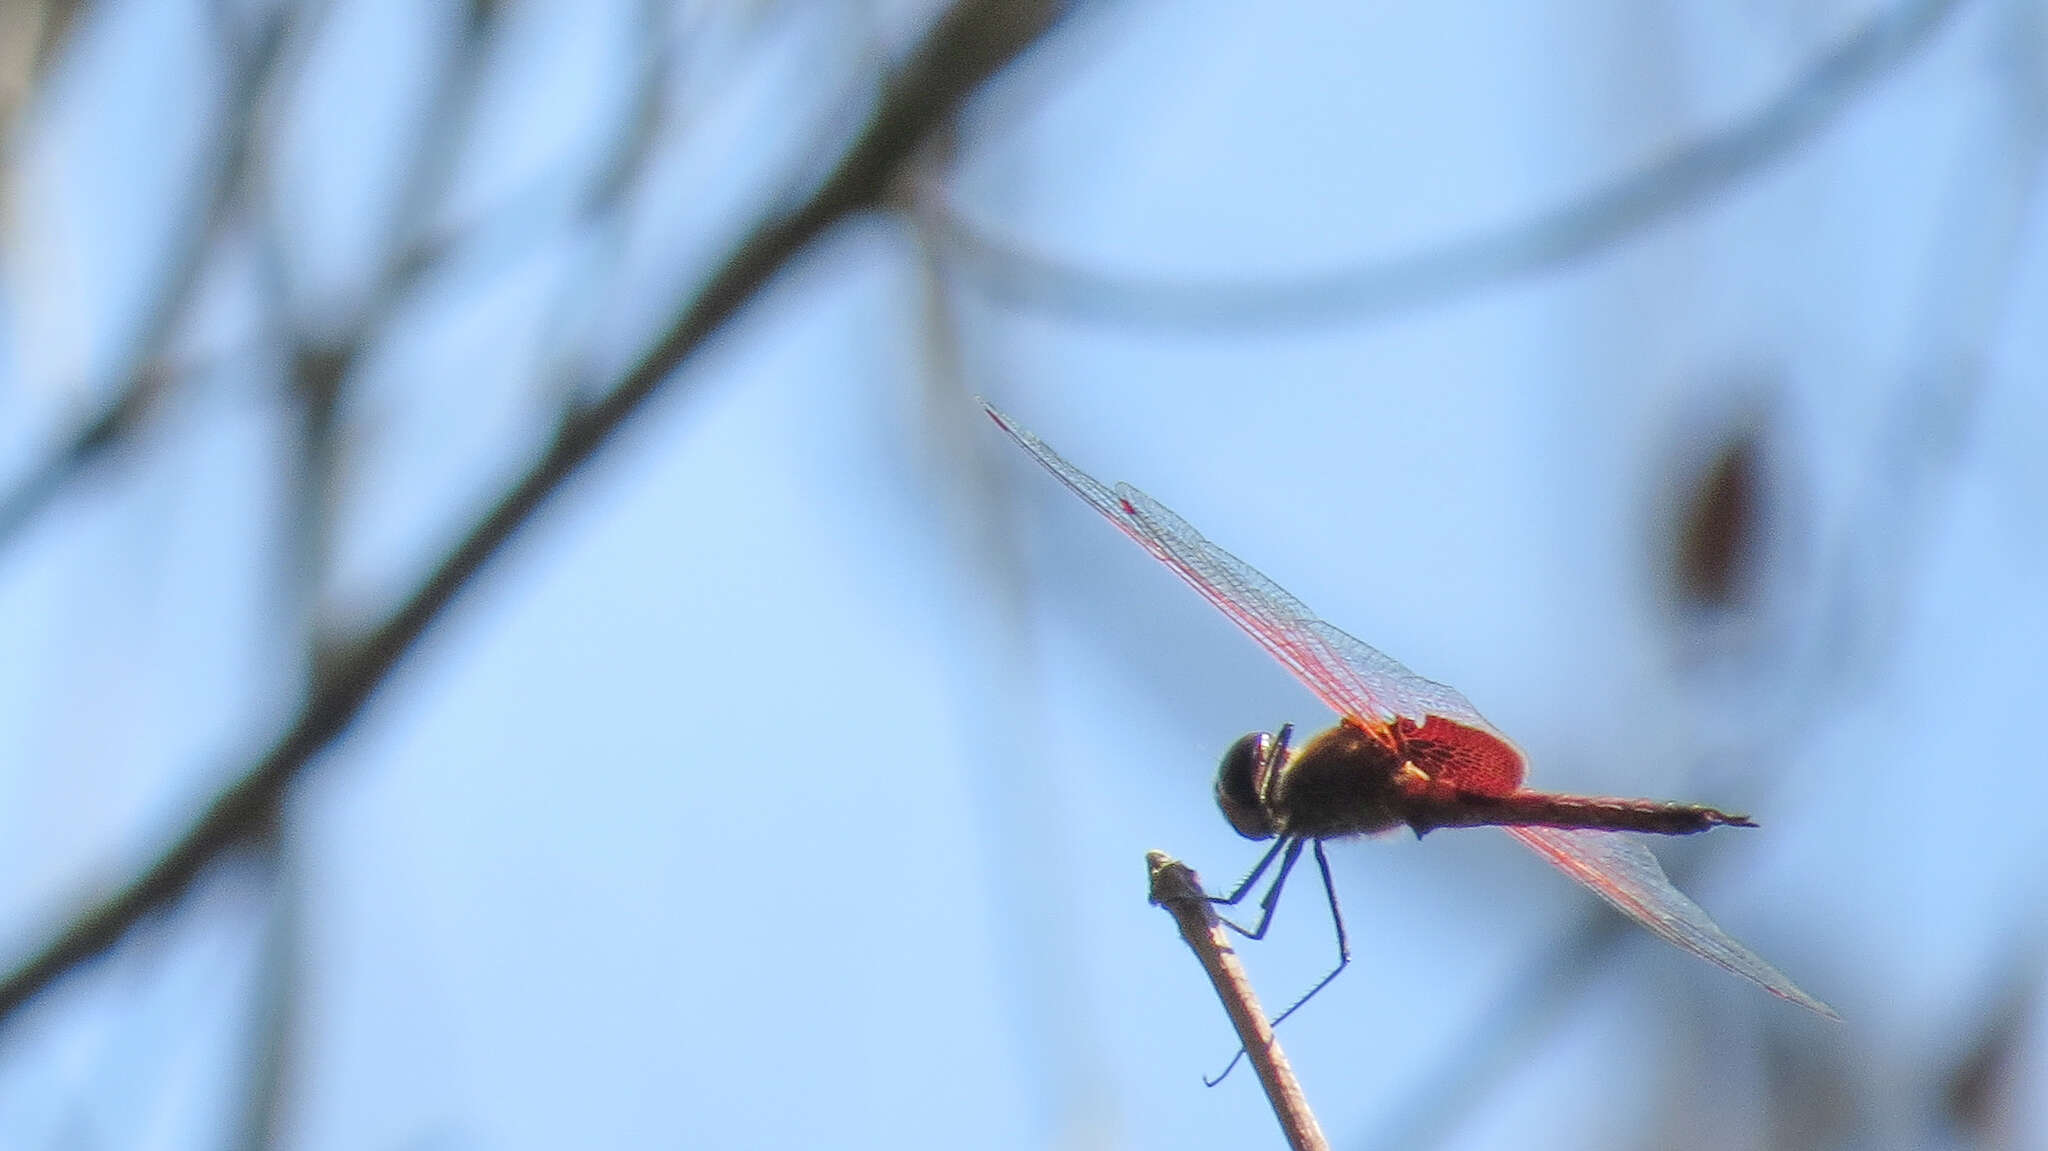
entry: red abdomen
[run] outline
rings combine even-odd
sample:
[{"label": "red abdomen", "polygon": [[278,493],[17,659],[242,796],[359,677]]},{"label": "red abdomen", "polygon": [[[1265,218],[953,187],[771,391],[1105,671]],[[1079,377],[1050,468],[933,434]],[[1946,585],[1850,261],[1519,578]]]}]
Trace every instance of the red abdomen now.
[{"label": "red abdomen", "polygon": [[1748,818],[1704,806],[1646,800],[1575,796],[1528,791],[1498,796],[1468,794],[1422,799],[1412,805],[1406,821],[1420,834],[1439,827],[1498,825],[1629,831],[1672,835],[1697,833],[1718,825],[1755,826]]}]

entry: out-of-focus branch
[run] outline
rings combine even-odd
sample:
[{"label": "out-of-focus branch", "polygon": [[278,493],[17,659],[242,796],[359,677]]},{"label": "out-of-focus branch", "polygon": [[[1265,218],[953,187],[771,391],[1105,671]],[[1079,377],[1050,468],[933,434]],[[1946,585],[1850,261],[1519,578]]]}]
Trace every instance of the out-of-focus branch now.
[{"label": "out-of-focus branch", "polygon": [[[298,666],[309,679],[318,676],[319,594],[332,544],[332,498],[338,466],[337,419],[342,392],[341,361],[309,345],[290,315],[284,281],[282,241],[252,173],[246,207],[255,236],[262,298],[270,311],[263,323],[285,346],[284,399],[297,416],[292,428],[293,450],[284,463],[282,484],[288,494],[278,585],[283,609],[276,615],[293,626],[303,654]],[[285,1130],[295,1039],[303,1017],[300,1010],[303,888],[281,791],[263,814],[260,828],[247,837],[264,873],[268,906],[260,944],[262,951],[252,995],[250,1056],[246,1062],[247,1083],[235,1145],[252,1151],[278,1146]]]},{"label": "out-of-focus branch", "polygon": [[302,1018],[300,1011],[304,886],[298,873],[298,854],[288,840],[282,806],[273,806],[268,827],[254,836],[268,888],[267,917],[260,932],[260,954],[254,979],[251,1054],[247,1067],[248,1085],[235,1145],[250,1151],[261,1151],[281,1144],[287,1119],[286,1102],[291,1076],[293,1044]]},{"label": "out-of-focus branch", "polygon": [[[1390,1113],[1380,1119],[1360,1146],[1375,1151],[1439,1146],[1486,1093],[1520,1065],[1529,1051],[1559,1019],[1574,997],[1584,990],[1594,974],[1605,969],[1614,952],[1637,934],[1631,923],[1603,905],[1584,912],[1562,936],[1495,995],[1488,1008],[1451,1047],[1452,1056],[1435,1060],[1409,1087]],[[1674,883],[1689,885],[1698,868],[1673,865],[1667,868]]]},{"label": "out-of-focus branch", "polygon": [[46,74],[59,48],[69,37],[83,6],[80,0],[0,0],[0,142],[6,141],[26,107],[32,103],[35,90]]},{"label": "out-of-focus branch", "polygon": [[58,48],[67,38],[83,7],[81,0],[45,0],[41,5],[42,13],[37,30],[34,63],[36,72],[40,74],[46,71]]},{"label": "out-of-focus branch", "polygon": [[356,355],[405,300],[414,281],[435,265],[444,248],[427,237],[427,222],[452,177],[463,130],[471,117],[487,52],[502,7],[494,0],[469,0],[463,6],[463,24],[456,34],[452,57],[442,69],[433,95],[429,98],[426,124],[413,144],[393,213],[386,256],[371,283],[369,295],[344,336],[335,342],[344,362],[338,376],[346,376]]},{"label": "out-of-focus branch", "polygon": [[72,433],[57,450],[38,463],[0,498],[0,547],[17,536],[73,477],[113,446],[125,440],[137,426],[159,392],[164,373],[153,364],[136,371],[125,388],[98,415]]},{"label": "out-of-focus branch", "polygon": [[[154,299],[136,333],[122,381],[99,412],[64,438],[62,443],[0,498],[0,547],[13,540],[74,476],[126,439],[140,426],[173,370],[162,362],[162,353],[198,288],[207,255],[231,214],[230,207],[243,180],[262,96],[278,68],[289,33],[306,14],[301,5],[281,2],[264,15],[248,48],[234,55],[231,81],[211,153],[196,166],[195,204],[174,246]],[[307,6],[319,6],[325,0],[304,0]]]},{"label": "out-of-focus branch", "polygon": [[668,23],[669,10],[662,0],[641,0],[637,14],[642,40],[628,88],[630,98],[627,113],[613,135],[610,148],[570,207],[569,226],[586,235],[576,277],[564,277],[543,344],[542,375],[553,383],[563,404],[571,404],[595,383],[578,337],[586,334],[593,313],[590,285],[609,285],[628,244],[625,205],[653,161],[661,139],[680,34]]},{"label": "out-of-focus branch", "polygon": [[[647,0],[640,11],[642,41],[633,79],[629,83],[632,105],[625,124],[612,136],[612,146],[565,212],[570,226],[599,224],[618,207],[649,163],[657,142],[677,33],[663,24],[668,6]],[[430,270],[455,257],[468,244],[479,243],[495,247],[493,266],[471,271],[480,280],[491,280],[498,270],[531,253],[531,246],[517,243],[492,243],[497,219],[535,216],[541,204],[553,202],[563,175],[549,169],[475,214],[477,224],[451,232],[418,227],[409,237],[397,236],[403,242],[394,257],[386,284],[394,298],[400,297]],[[544,232],[531,229],[536,242]]]},{"label": "out-of-focus branch", "polygon": [[[1990,978],[1979,1019],[1967,1034],[1970,1040],[1946,1076],[1941,1093],[1939,1126],[1970,1137],[1963,1144],[1989,1148],[2021,1146],[2015,1096],[2027,1076],[2026,1059],[2044,988],[2043,956],[2040,949],[2038,916],[2025,921],[2004,958],[2004,969]],[[1937,1130],[1927,1142],[1936,1143],[1941,1133]]]},{"label": "out-of-focus branch", "polygon": [[876,112],[823,182],[796,210],[761,223],[740,241],[661,338],[604,397],[566,418],[554,440],[386,619],[324,662],[313,692],[274,744],[240,771],[161,855],[103,899],[81,901],[87,909],[0,982],[0,1021],[9,1018],[65,973],[100,954],[150,913],[180,897],[211,860],[261,827],[281,791],[350,726],[404,656],[486,564],[675,372],[804,249],[838,221],[880,202],[930,130],[946,121],[973,92],[1041,36],[1056,20],[1052,4],[964,0],[943,13],[884,89]]},{"label": "out-of-focus branch", "polygon": [[951,266],[988,298],[1014,308],[1128,325],[1204,329],[1373,319],[1434,305],[1480,289],[1516,280],[1593,253],[1685,211],[1781,158],[1831,124],[1856,98],[1931,41],[1961,0],[1905,0],[1855,30],[1755,113],[1576,200],[1533,217],[1394,259],[1304,276],[1257,281],[1201,281],[1102,271],[988,236],[949,208],[935,213]]},{"label": "out-of-focus branch", "polygon": [[[261,97],[279,70],[291,35],[315,28],[329,0],[280,0],[262,20],[249,46],[236,54],[236,72],[212,156],[199,164],[203,186],[196,194],[202,205],[175,248],[155,302],[138,332],[125,380],[101,409],[0,497],[0,548],[15,538],[74,476],[123,443],[143,425],[153,403],[183,369],[165,358],[164,350],[197,289],[206,256],[233,215],[233,200],[249,184],[256,157]],[[395,215],[393,242],[398,254],[386,264],[372,293],[372,303],[353,326],[347,344],[355,346],[384,319],[440,249],[418,238],[420,223],[444,184],[454,151],[451,140],[467,110],[463,102],[474,91],[485,24],[497,9],[490,0],[474,0],[465,7],[467,26],[458,36],[456,58],[445,72],[428,128],[421,133]]]},{"label": "out-of-focus branch", "polygon": [[[985,890],[1001,914],[993,918],[998,971],[1024,1039],[1017,1048],[1029,1057],[1023,1086],[1038,1091],[1053,1146],[1084,1147],[1109,1144],[1118,1128],[1100,1012],[1093,1010],[1085,944],[1067,929],[1068,909],[1081,898],[1083,884],[1063,843],[1045,836],[1044,828],[1069,825],[1076,813],[1034,735],[1025,735],[990,750],[968,791],[976,839],[985,844]],[[919,382],[926,425],[921,434],[948,498],[942,520],[963,563],[956,572],[979,617],[952,638],[973,674],[954,678],[962,690],[954,702],[965,724],[1037,730],[1044,702],[1040,679],[1024,672],[1035,665],[1027,577],[1013,517],[984,428],[976,396],[986,375],[1002,376],[1000,364],[978,355],[971,314],[957,306],[958,289],[944,276],[920,206],[899,187],[899,207],[915,237],[921,302]],[[917,169],[926,174],[954,162],[957,129],[931,139]]]}]

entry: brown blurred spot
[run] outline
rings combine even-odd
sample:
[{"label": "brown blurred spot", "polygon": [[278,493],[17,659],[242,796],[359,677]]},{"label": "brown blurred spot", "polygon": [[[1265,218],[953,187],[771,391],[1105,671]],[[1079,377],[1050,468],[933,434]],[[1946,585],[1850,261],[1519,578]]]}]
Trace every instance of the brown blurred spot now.
[{"label": "brown blurred spot", "polygon": [[1723,445],[1685,497],[1676,526],[1676,590],[1682,602],[1691,607],[1720,610],[1743,607],[1756,583],[1763,510],[1762,451],[1755,426],[1750,426]]},{"label": "brown blurred spot", "polygon": [[1980,1146],[1995,1147],[2011,1145],[2013,1094],[2019,1078],[2040,985],[2040,971],[2036,963],[2023,979],[2013,980],[1981,1024],[1975,1039],[1949,1073],[1941,1095],[1945,1117]]}]

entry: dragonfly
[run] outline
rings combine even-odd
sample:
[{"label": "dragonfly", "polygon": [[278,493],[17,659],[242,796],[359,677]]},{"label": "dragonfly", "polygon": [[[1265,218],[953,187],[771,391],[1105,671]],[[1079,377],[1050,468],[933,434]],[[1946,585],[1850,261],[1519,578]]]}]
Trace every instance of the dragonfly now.
[{"label": "dragonfly", "polygon": [[1231,894],[1209,896],[1213,903],[1236,907],[1278,861],[1254,927],[1223,921],[1250,939],[1264,938],[1288,875],[1307,848],[1317,865],[1335,926],[1340,962],[1273,1022],[1279,1024],[1337,977],[1351,961],[1350,948],[1324,848],[1326,841],[1409,827],[1418,837],[1442,827],[1498,826],[1651,933],[1793,1003],[1834,1020],[1839,1015],[1718,926],[1702,908],[1673,886],[1640,834],[1687,835],[1723,826],[1755,827],[1747,817],[1696,804],[1559,794],[1525,789],[1525,757],[1457,689],[1423,678],[1388,656],[1321,619],[1263,574],[1211,542],[1168,508],[1126,483],[1108,487],[1073,465],[1004,413],[981,401],[994,423],[1066,486],[1231,619],[1340,717],[1338,723],[1296,745],[1293,725],[1244,735],[1225,752],[1216,774],[1215,795],[1223,816],[1242,837],[1274,844]]}]

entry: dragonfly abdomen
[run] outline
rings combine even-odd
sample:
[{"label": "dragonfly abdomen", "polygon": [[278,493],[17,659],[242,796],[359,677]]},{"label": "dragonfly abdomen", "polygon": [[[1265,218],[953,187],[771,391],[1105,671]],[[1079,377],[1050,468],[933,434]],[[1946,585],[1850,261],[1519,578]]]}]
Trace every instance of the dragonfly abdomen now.
[{"label": "dragonfly abdomen", "polygon": [[1534,826],[1573,829],[1630,831],[1671,835],[1695,834],[1717,826],[1755,826],[1747,817],[1725,813],[1706,806],[1633,799],[1576,796],[1527,791],[1501,796],[1463,795],[1416,804],[1406,820],[1420,834],[1441,827],[1478,826]]}]

